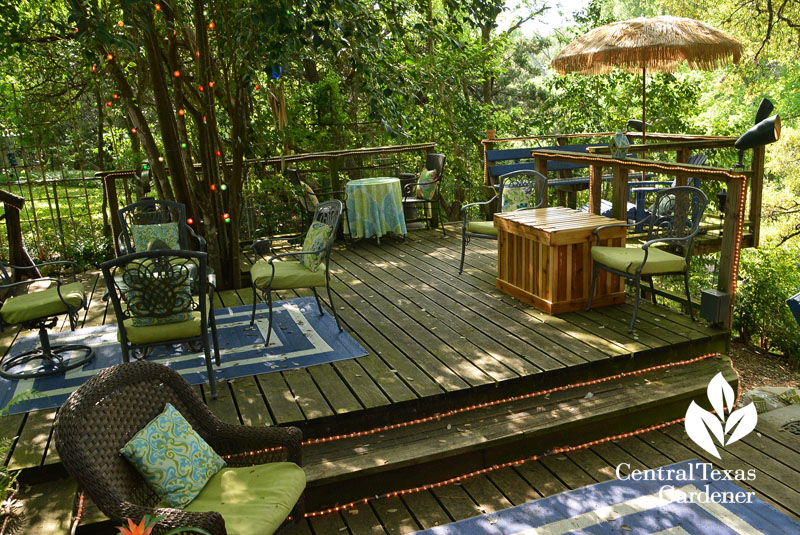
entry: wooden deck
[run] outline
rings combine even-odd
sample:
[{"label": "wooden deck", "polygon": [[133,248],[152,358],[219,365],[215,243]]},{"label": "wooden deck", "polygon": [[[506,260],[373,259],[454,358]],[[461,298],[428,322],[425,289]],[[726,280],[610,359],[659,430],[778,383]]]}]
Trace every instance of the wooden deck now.
[{"label": "wooden deck", "polygon": [[[729,342],[729,332],[710,328],[665,308],[644,304],[640,310],[636,334],[626,333],[632,308],[629,304],[551,317],[495,290],[496,242],[475,239],[469,244],[464,275],[458,276],[460,237],[449,231],[447,239],[433,231],[414,231],[404,240],[384,239],[378,247],[372,240],[339,247],[332,256],[334,301],[345,328],[370,352],[364,357],[300,369],[246,377],[219,384],[219,400],[209,399],[206,386],[197,387],[215,413],[225,421],[253,425],[299,425],[307,438],[366,428],[487,400],[684,359],[716,351],[725,352]],[[0,433],[18,437],[6,461],[13,469],[24,469],[23,479],[32,484],[41,484],[64,475],[51,438],[55,409],[0,418]],[[92,303],[80,325],[84,327],[114,322],[113,312],[102,299],[105,285],[95,272],[84,278]],[[388,515],[392,506],[366,514],[337,516],[338,521],[367,526],[375,514],[388,533],[398,533]],[[247,290],[219,292],[216,305],[226,307],[252,303],[252,292]],[[444,502],[427,513],[433,519],[455,518]],[[59,496],[69,495],[69,480],[58,481]],[[2,338],[3,352],[14,342],[14,332]],[[54,493],[41,492],[41,504],[52,504]],[[64,516],[58,516],[46,521],[64,527]],[[521,490],[519,496],[540,492],[533,487]],[[333,533],[313,525],[308,526],[315,533]],[[427,517],[407,512],[424,525]],[[515,481],[521,474],[512,470],[507,477]],[[286,291],[281,298],[305,295]],[[465,504],[457,509],[466,512],[472,505]]]},{"label": "wooden deck", "polygon": [[689,440],[680,424],[628,438],[617,440],[569,453],[561,453],[514,467],[503,468],[456,483],[399,497],[384,498],[356,507],[356,511],[337,512],[306,520],[289,531],[293,535],[324,535],[338,533],[354,535],[393,535],[404,534],[503,509],[569,490],[616,478],[617,467],[624,463],[621,473],[627,475],[631,470],[653,468],[691,459],[713,462],[715,468],[735,470],[755,469],[756,479],[747,485],[736,483],[744,488],[755,492],[758,497],[794,519],[800,520],[800,438],[775,426],[761,423],[756,430],[741,441],[725,448],[721,461],[710,457]]}]

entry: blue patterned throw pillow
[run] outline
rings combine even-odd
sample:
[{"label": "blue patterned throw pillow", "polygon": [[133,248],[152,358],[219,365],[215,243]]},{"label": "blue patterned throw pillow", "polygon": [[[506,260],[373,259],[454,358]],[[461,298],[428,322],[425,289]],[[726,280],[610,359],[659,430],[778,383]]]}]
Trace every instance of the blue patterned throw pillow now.
[{"label": "blue patterned throw pillow", "polygon": [[502,212],[509,212],[524,208],[528,208],[531,203],[531,187],[514,186],[516,187],[507,187],[503,189],[502,200]]},{"label": "blue patterned throw pillow", "polygon": [[325,252],[324,250],[331,235],[332,231],[331,227],[324,223],[320,222],[314,222],[306,235],[302,249],[304,251],[312,251],[316,254],[304,255],[300,255],[300,262],[311,271],[316,272],[321,264],[325,259]]},{"label": "blue patterned throw pillow", "polygon": [[438,179],[437,172],[436,170],[425,170],[420,173],[419,180],[417,184],[416,197],[419,199],[432,200],[435,196]]},{"label": "blue patterned throw pillow", "polygon": [[187,505],[197,496],[211,477],[225,466],[225,462],[209,445],[203,438],[198,435],[175,407],[167,403],[163,412],[141,429],[120,451],[134,466],[155,491],[168,505],[179,508]]},{"label": "blue patterned throw pillow", "polygon": [[147,250],[150,243],[159,240],[165,244],[168,248],[177,250],[181,248],[180,243],[179,230],[177,221],[169,223],[165,223],[145,225],[131,225],[131,234],[136,251],[143,251]]}]

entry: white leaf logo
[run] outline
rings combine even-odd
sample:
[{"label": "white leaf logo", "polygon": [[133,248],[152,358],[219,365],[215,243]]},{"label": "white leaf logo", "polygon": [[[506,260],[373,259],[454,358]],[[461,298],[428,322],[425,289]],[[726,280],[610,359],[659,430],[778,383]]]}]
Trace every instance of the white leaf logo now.
[{"label": "white leaf logo", "polygon": [[[734,391],[724,378],[722,373],[718,373],[710,382],[707,389],[708,399],[716,414],[706,410],[693,401],[687,410],[685,418],[685,427],[688,435],[696,444],[715,457],[721,458],[715,443],[725,446],[740,440],[754,429],[757,423],[757,411],[752,403],[738,410],[733,410],[735,399]],[[731,436],[725,440],[726,434]]]}]

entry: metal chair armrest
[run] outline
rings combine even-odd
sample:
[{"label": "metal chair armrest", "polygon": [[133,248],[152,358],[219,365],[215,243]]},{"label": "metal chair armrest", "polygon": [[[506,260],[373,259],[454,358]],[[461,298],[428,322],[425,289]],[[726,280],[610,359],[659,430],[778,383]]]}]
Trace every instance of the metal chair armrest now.
[{"label": "metal chair armrest", "polygon": [[199,249],[202,252],[207,252],[207,242],[204,237],[197,234],[191,226],[186,223],[184,223],[190,236],[197,240]]}]

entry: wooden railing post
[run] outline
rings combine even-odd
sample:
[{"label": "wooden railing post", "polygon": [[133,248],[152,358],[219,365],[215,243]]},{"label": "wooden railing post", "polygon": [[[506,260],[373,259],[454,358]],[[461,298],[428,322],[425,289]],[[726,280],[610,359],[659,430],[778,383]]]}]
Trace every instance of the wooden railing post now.
[{"label": "wooden railing post", "polygon": [[590,165],[589,199],[590,213],[599,215],[601,211],[601,199],[602,175],[603,169],[601,165]]},{"label": "wooden railing post", "polygon": [[[681,148],[676,151],[676,161],[679,163],[688,163],[689,159],[691,155],[691,148]],[[688,184],[688,175],[677,175],[675,184],[678,186],[684,186]]]},{"label": "wooden railing post", "polygon": [[114,175],[110,173],[102,174],[103,183],[108,203],[109,217],[112,229],[113,245],[116,255],[120,254],[118,239],[121,233],[121,226],[118,215],[119,206]]},{"label": "wooden railing post", "polygon": [[628,169],[621,165],[614,165],[613,170],[612,212],[612,217],[627,222],[628,185]]},{"label": "wooden railing post", "polygon": [[735,262],[739,246],[738,221],[741,216],[740,209],[745,204],[741,202],[741,179],[729,178],[727,182],[727,196],[725,210],[725,215],[723,227],[718,280],[718,290],[731,294],[731,304],[727,320],[723,324],[727,329],[732,325],[735,296],[733,294],[734,288],[734,279],[737,275],[736,271],[738,267]]},{"label": "wooden railing post", "polygon": [[[543,175],[543,176],[548,177],[548,160],[544,158],[537,157],[535,160],[535,170]],[[545,194],[549,194],[549,191],[546,191]],[[544,204],[547,206],[547,203]]]},{"label": "wooden railing post", "polygon": [[[9,260],[12,265],[21,266],[30,266],[31,268],[23,271],[29,272],[35,277],[42,277],[26,250],[23,242],[20,217],[20,212],[24,205],[24,198],[0,189],[0,199],[4,204],[4,217],[6,221],[7,233],[9,248]],[[15,270],[14,275],[14,280],[17,281],[21,280],[21,270]]]}]

